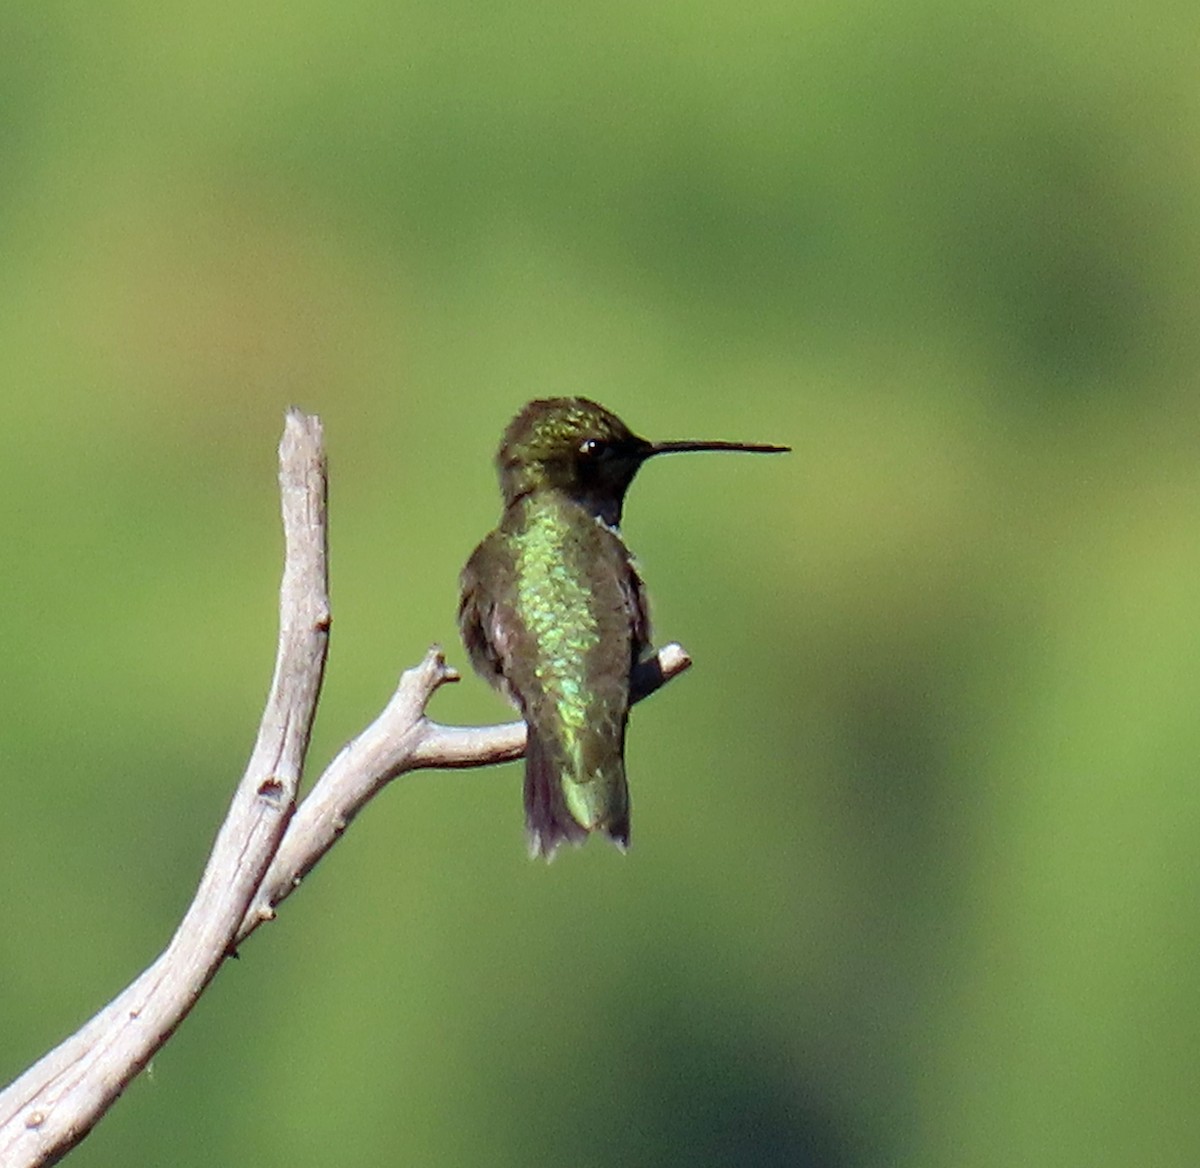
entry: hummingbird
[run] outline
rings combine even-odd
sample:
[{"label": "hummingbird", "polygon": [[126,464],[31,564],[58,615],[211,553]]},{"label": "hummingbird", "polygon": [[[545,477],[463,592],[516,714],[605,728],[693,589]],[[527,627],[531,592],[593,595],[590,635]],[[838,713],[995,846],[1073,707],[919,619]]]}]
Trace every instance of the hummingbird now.
[{"label": "hummingbird", "polygon": [[527,725],[524,807],[530,854],[550,859],[562,842],[581,843],[591,832],[602,831],[624,851],[630,841],[630,803],[623,759],[632,669],[650,647],[651,632],[645,588],[619,530],[625,494],[644,461],[665,453],[717,450],[778,454],[789,447],[716,441],[651,442],[633,433],[615,414],[587,398],[569,397],[530,401],[505,429],[496,459],[503,501],[501,523],[478,545],[462,571],[458,618],[462,638],[475,670],[516,706]]}]

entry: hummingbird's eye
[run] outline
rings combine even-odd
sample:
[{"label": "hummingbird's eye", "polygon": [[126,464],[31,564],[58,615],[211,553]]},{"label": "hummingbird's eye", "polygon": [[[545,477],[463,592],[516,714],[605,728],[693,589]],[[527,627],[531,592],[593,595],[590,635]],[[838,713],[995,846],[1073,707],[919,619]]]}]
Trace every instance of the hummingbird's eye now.
[{"label": "hummingbird's eye", "polygon": [[590,438],[584,440],[580,445],[579,450],[580,454],[585,457],[592,458],[599,456],[604,453],[605,448],[605,444],[598,439]]}]

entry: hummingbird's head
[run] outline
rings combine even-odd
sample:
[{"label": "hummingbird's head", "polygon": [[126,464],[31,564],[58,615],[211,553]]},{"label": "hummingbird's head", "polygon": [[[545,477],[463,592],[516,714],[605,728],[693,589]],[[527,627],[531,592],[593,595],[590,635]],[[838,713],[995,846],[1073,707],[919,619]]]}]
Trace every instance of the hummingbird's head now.
[{"label": "hummingbird's head", "polygon": [[506,507],[536,489],[558,489],[578,500],[607,522],[618,523],[623,497],[642,462],[656,451],[654,445],[633,433],[616,415],[589,399],[573,397],[531,401],[506,428],[496,460]]},{"label": "hummingbird's head", "polygon": [[611,526],[619,523],[624,496],[642,463],[654,455],[693,451],[736,451],[758,453],[785,453],[789,447],[721,441],[674,441],[653,443],[633,433],[617,416],[589,399],[575,397],[538,400],[528,403],[506,428],[496,460],[506,508],[537,489],[561,490]]}]

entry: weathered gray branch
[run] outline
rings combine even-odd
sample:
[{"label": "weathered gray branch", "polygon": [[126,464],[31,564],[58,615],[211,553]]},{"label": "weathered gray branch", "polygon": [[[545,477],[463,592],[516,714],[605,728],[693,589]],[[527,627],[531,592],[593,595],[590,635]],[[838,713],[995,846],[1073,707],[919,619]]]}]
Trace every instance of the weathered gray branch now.
[{"label": "weathered gray branch", "polygon": [[0,1163],[10,1168],[54,1163],[84,1137],[192,1008],[228,952],[247,907],[259,887],[291,817],[322,680],[329,632],[326,542],[326,481],[320,421],[291,411],[280,446],[280,480],[286,549],[280,602],[281,624],[275,673],[253,753],[217,836],[195,898],[165,951],[135,981],[74,1034],[40,1060],[0,1094]]},{"label": "weathered gray branch", "polygon": [[[415,769],[473,767],[518,759],[524,754],[526,727],[522,721],[483,727],[453,727],[434,722],[424,715],[428,701],[441,685],[459,678],[434,647],[419,665],[403,673],[398,688],[377,719],[336,756],[297,811],[236,936],[239,942],[274,915],[274,907],[287,897],[339,837],[359,810],[395,777]],[[633,700],[644,698],[690,666],[691,660],[679,644],[670,644],[639,665],[633,677]]]},{"label": "weathered gray branch", "polygon": [[[354,815],[392,779],[413,769],[481,766],[521,757],[526,729],[521,722],[485,727],[449,727],[428,719],[424,710],[438,687],[458,677],[435,648],[403,677],[380,717],[339,753],[298,808],[296,797],[323,675],[329,632],[325,464],[320,421],[293,410],[288,414],[279,454],[286,556],[280,598],[280,634],[275,673],[254,750],[217,837],[194,899],[166,950],[135,981],[78,1030],[0,1092],[0,1166],[22,1168],[56,1163],[89,1132],[187,1015],[226,957],[265,920],[338,839]],[[639,666],[633,678],[634,700],[647,696],[691,664],[682,647],[669,645]]]}]

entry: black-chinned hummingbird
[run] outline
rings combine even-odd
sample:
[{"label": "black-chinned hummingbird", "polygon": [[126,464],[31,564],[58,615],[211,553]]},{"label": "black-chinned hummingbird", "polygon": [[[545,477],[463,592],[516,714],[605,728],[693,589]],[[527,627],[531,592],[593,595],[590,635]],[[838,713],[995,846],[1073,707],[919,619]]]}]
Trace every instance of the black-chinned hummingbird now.
[{"label": "black-chinned hummingbird", "polygon": [[591,831],[603,831],[623,850],[630,840],[630,809],[624,762],[624,741],[629,708],[631,670],[651,644],[645,588],[619,530],[624,496],[641,465],[655,454],[715,450],[773,453],[788,451],[786,446],[687,441],[653,443],[634,434],[618,417],[591,400],[572,397],[528,402],[505,430],[496,460],[505,509],[499,525],[476,548],[462,572],[459,625],[473,667],[517,706],[528,727],[524,789],[526,824],[531,854],[550,858],[562,842],[581,843]]}]

